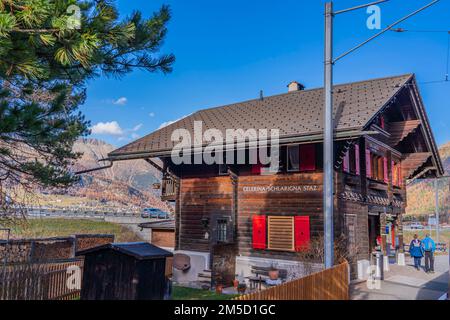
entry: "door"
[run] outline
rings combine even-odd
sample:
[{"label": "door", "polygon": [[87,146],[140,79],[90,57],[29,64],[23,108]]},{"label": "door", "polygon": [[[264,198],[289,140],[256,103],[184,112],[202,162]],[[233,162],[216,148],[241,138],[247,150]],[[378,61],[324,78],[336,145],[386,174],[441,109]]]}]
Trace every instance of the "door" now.
[{"label": "door", "polygon": [[373,252],[375,248],[377,245],[377,239],[380,235],[380,218],[379,214],[370,214],[369,212],[368,221],[369,241],[369,253]]}]

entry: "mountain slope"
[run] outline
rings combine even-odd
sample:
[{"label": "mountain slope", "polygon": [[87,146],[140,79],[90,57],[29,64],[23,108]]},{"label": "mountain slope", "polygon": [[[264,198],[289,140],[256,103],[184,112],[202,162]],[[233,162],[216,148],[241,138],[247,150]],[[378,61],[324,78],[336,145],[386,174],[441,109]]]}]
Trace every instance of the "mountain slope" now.
[{"label": "mountain slope", "polygon": [[[407,188],[407,202],[406,215],[427,215],[435,213],[435,192],[434,181],[428,180],[430,181],[422,181],[413,184]],[[439,180],[438,184],[439,196],[439,208],[441,213],[447,212],[449,210],[450,202],[450,193],[449,188],[450,178]],[[446,174],[446,175],[450,175],[450,141],[440,147],[439,150]]]},{"label": "mountain slope", "polygon": [[[39,204],[56,207],[77,207],[102,209],[139,211],[145,207],[153,207],[162,209],[166,211],[172,211],[172,207],[166,203],[160,200],[160,195],[152,187],[153,183],[160,181],[161,177],[160,172],[143,160],[115,162],[111,168],[95,171],[81,175],[79,182],[67,189],[59,190],[47,190],[40,192]],[[74,151],[81,153],[82,155],[74,167],[74,171],[80,171],[105,166],[108,162],[100,162],[99,160],[104,159],[115,147],[100,140],[94,139],[79,139],[74,146]]]},{"label": "mountain slope", "polygon": [[[161,174],[152,166],[143,160],[131,160],[129,161],[123,161],[115,163],[111,168],[93,172],[92,175],[93,175],[116,181],[120,181],[140,190],[147,190],[151,189],[151,185],[161,179]],[[99,162],[99,160],[106,158],[108,153],[117,148],[100,140],[94,139],[81,139],[76,142],[74,146],[74,151],[82,153],[82,157],[77,161],[76,170],[82,170],[99,167],[107,164],[107,162]]]}]

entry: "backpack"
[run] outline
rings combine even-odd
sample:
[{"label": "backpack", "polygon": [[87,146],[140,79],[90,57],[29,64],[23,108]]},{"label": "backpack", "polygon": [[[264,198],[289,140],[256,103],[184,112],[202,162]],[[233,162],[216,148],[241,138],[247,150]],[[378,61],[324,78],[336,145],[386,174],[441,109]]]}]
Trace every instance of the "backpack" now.
[{"label": "backpack", "polygon": [[431,251],[432,249],[432,243],[431,239],[425,239],[425,250],[427,251]]}]

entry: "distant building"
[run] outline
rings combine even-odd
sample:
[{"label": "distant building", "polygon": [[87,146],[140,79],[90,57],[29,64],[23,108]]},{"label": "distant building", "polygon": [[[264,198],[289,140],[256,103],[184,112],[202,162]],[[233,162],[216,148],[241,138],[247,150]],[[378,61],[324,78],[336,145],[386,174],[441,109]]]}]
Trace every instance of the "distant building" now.
[{"label": "distant building", "polygon": [[139,227],[145,229],[151,229],[150,235],[150,239],[145,239],[154,245],[164,248],[173,250],[175,247],[175,220],[167,220],[163,221],[148,222],[139,224]]},{"label": "distant building", "polygon": [[[254,265],[268,266],[275,264],[290,270],[303,266],[304,251],[315,241],[320,241],[323,231],[322,185],[323,181],[322,157],[324,89],[303,90],[302,86],[291,86],[287,93],[199,111],[174,123],[110,153],[108,158],[114,161],[133,159],[145,159],[163,171],[162,199],[175,202],[176,214],[175,237],[175,251],[190,255],[192,267],[188,278],[195,280],[199,270],[212,268],[213,272],[233,277],[237,274],[249,276]],[[405,75],[334,86],[334,107],[336,128],[334,153],[335,195],[334,225],[336,237],[346,237],[346,250],[354,267],[358,261],[367,259],[379,240],[385,253],[402,250],[403,237],[401,217],[407,204],[405,184],[407,179],[439,176],[443,174],[443,168],[414,74]],[[280,129],[279,169],[275,174],[268,174],[271,169],[261,163],[193,164],[175,164],[171,157],[171,152],[177,143],[170,140],[175,129],[182,129],[194,135],[195,121],[202,121],[203,131],[214,128],[225,134],[226,129]],[[204,156],[208,143],[203,136],[194,150]],[[253,146],[249,138],[241,149],[246,149],[248,158]],[[163,164],[160,168],[151,158],[159,158]],[[319,263],[320,256],[314,256]]]}]

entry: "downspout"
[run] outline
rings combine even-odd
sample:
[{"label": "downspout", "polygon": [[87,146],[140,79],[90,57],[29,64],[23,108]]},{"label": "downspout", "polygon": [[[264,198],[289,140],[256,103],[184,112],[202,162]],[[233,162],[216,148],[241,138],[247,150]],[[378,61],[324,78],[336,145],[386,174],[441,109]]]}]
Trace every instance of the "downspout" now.
[{"label": "downspout", "polygon": [[236,174],[229,166],[228,169],[228,173],[230,177],[233,187],[233,195],[232,197],[233,201],[232,206],[233,222],[234,226],[233,231],[233,242],[237,244],[238,226],[238,185],[239,181],[238,174]]}]

